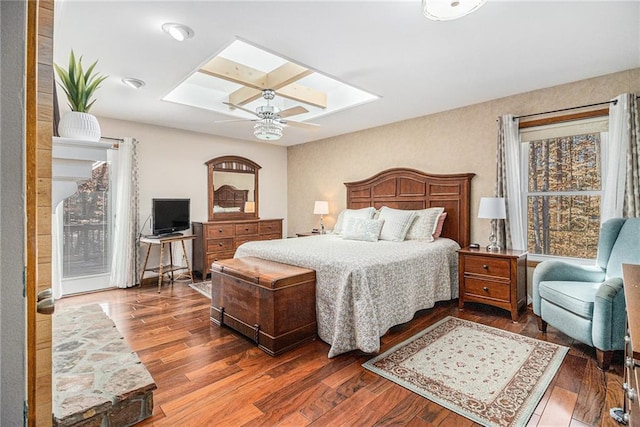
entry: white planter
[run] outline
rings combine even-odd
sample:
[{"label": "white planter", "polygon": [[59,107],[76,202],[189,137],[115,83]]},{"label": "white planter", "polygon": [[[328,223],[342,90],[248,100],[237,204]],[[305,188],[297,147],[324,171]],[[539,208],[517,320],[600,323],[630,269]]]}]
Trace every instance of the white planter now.
[{"label": "white planter", "polygon": [[99,124],[96,117],[90,114],[81,112],[69,111],[62,116],[58,125],[58,132],[60,136],[65,138],[80,139],[90,141],[99,141],[101,136],[101,132]]}]

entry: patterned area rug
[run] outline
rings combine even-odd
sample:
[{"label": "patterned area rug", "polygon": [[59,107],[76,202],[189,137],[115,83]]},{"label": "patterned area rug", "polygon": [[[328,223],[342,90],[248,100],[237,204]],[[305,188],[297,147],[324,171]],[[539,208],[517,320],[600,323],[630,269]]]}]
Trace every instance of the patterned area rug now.
[{"label": "patterned area rug", "polygon": [[206,281],[204,282],[200,282],[189,284],[189,286],[203,295],[210,299],[211,299],[211,283],[210,281]]},{"label": "patterned area rug", "polygon": [[471,420],[486,426],[525,426],[561,364],[569,348],[452,317],[448,317],[386,352],[364,363],[364,367]]}]

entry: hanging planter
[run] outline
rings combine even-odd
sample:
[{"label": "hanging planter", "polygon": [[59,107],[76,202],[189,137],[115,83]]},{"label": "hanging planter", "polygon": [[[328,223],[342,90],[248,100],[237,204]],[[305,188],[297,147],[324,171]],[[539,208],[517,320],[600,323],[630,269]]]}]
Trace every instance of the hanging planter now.
[{"label": "hanging planter", "polygon": [[65,92],[71,111],[63,114],[58,125],[58,132],[61,137],[94,141],[98,141],[101,136],[100,126],[95,116],[88,113],[95,101],[90,99],[101,84],[108,76],[101,76],[94,72],[97,61],[92,64],[85,73],[82,68],[82,56],[77,61],[72,49],[69,59],[69,66],[66,71],[56,64],[54,66],[59,78],[59,84]]}]

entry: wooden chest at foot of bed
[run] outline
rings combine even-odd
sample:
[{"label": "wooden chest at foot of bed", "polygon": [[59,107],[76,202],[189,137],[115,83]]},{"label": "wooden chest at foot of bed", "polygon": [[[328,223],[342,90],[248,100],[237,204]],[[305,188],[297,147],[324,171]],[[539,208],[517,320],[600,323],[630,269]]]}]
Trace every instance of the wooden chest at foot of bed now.
[{"label": "wooden chest at foot of bed", "polygon": [[252,257],[222,260],[214,262],[211,267],[212,295],[210,316],[213,323],[230,327],[255,341],[262,350],[273,356],[281,353],[303,342],[315,339],[317,329],[315,305],[315,290],[316,276],[314,270],[284,264]]}]

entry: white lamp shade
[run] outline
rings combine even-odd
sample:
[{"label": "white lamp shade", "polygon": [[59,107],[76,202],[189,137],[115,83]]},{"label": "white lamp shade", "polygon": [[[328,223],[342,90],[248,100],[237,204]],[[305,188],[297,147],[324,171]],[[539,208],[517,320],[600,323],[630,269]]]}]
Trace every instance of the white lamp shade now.
[{"label": "white lamp shade", "polygon": [[314,205],[314,209],[313,214],[325,215],[329,213],[328,202],[326,201],[315,201]]},{"label": "white lamp shade", "polygon": [[487,197],[482,197],[480,201],[479,209],[478,214],[478,218],[495,219],[502,219],[506,218],[505,198]]},{"label": "white lamp shade", "polygon": [[254,213],[255,211],[255,202],[253,201],[246,201],[244,205],[244,212],[247,213]]}]

